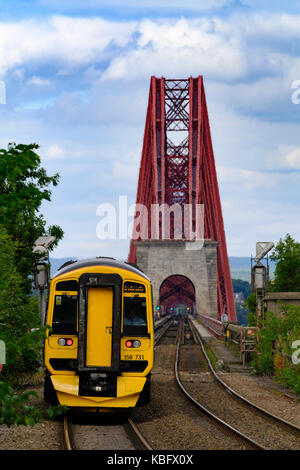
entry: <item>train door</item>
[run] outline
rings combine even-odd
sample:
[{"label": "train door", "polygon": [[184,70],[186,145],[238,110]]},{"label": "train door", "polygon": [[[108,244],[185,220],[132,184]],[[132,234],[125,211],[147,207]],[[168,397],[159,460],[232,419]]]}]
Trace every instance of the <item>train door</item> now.
[{"label": "train door", "polygon": [[87,315],[86,340],[86,366],[107,367],[111,367],[112,339],[113,313],[113,287],[88,287]]},{"label": "train door", "polygon": [[120,372],[120,351],[121,317],[122,279],[118,274],[107,274],[89,273],[82,275],[79,279],[79,317],[78,340],[78,362],[79,384],[79,395],[92,396],[117,396],[117,376]]}]

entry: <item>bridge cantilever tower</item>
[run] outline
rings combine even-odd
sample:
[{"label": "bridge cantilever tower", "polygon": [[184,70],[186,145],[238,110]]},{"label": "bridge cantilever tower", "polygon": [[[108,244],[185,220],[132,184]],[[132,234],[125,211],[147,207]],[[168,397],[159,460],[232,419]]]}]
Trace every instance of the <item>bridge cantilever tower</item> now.
[{"label": "bridge cantilever tower", "polygon": [[[200,313],[218,318],[225,312],[231,321],[235,321],[236,317],[221,205],[214,159],[205,94],[202,75],[198,77],[180,80],[151,77],[151,81],[136,202],[135,222],[128,261],[138,263],[153,280],[154,288],[159,289],[163,277],[169,281],[164,286],[161,299],[166,303],[168,298],[168,288],[174,302],[175,287],[182,298],[191,300],[194,295]],[[153,212],[151,208],[156,207],[173,206],[190,206],[190,231],[187,235],[183,225],[178,227],[176,212],[172,212],[169,221],[169,234],[165,235],[165,216],[163,211]],[[192,246],[187,251],[185,242],[194,241],[199,222],[197,218],[197,205],[203,206],[204,230],[202,236],[205,240],[203,247],[198,251]],[[191,282],[192,288],[181,276],[187,277]],[[159,304],[159,296],[155,293],[154,300]],[[147,207],[146,212],[140,207]],[[160,276],[159,282],[154,280]]]}]

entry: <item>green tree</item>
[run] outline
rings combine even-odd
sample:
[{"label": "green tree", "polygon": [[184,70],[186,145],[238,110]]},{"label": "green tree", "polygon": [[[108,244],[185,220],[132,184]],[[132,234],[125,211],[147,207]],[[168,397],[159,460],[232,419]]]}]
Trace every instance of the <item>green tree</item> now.
[{"label": "green tree", "polygon": [[257,316],[256,311],[257,305],[256,294],[257,293],[253,292],[245,299],[244,306],[248,311],[248,326],[257,326]]},{"label": "green tree", "polygon": [[270,259],[277,262],[274,275],[274,279],[270,287],[270,291],[281,292],[300,291],[300,243],[296,242],[288,233],[284,240],[280,239],[273,252]]},{"label": "green tree", "polygon": [[240,279],[232,279],[233,290],[235,294],[236,293],[242,292],[245,299],[250,295],[251,291],[251,287],[249,282],[248,281],[244,281]]},{"label": "green tree", "polygon": [[36,144],[24,145],[23,144],[17,145],[13,143],[8,145],[8,150],[0,149],[0,223],[12,239],[17,243],[16,248],[15,260],[18,271],[22,278],[24,291],[28,294],[31,290],[31,283],[29,277],[33,272],[34,262],[34,256],[32,253],[32,248],[36,239],[46,233],[57,236],[56,245],[63,235],[63,230],[57,226],[52,226],[47,229],[43,215],[38,212],[43,201],[50,201],[51,195],[50,186],[57,186],[59,179],[59,175],[48,176],[45,169],[41,167],[40,157],[35,151],[40,147]]},{"label": "green tree", "polygon": [[[40,318],[37,299],[28,295],[31,291],[31,281],[30,276],[34,271],[35,260],[32,250],[35,240],[41,235],[53,235],[57,236],[56,245],[63,235],[61,227],[53,225],[47,228],[43,216],[39,211],[41,205],[44,200],[50,201],[51,193],[48,186],[56,186],[58,182],[58,173],[50,178],[40,164],[40,158],[35,151],[38,147],[36,144],[26,145],[9,144],[8,150],[0,149],[0,338],[6,345],[6,363],[0,376],[0,424],[27,424],[32,425],[43,418],[43,413],[30,405],[29,400],[33,392],[20,393],[15,390],[21,383],[22,375],[35,371],[39,365],[42,340],[45,336],[45,327],[40,327]],[[52,416],[63,411],[59,406],[57,409],[48,409],[48,416]]]},{"label": "green tree", "polygon": [[16,243],[7,234],[4,228],[0,226],[0,339],[5,342],[7,362],[1,376],[7,380],[16,383],[20,380],[23,372],[35,370],[39,365],[39,361],[40,343],[45,333],[45,328],[40,328],[40,317],[38,307],[37,299],[26,295],[23,288],[23,280],[15,265]]}]

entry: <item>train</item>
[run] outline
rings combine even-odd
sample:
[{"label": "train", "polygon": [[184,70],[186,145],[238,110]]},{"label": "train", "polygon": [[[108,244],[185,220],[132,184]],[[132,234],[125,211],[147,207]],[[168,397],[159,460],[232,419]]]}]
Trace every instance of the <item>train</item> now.
[{"label": "train", "polygon": [[154,320],[152,300],[152,288],[150,280],[136,265],[105,257],[96,258],[80,261],[70,261],[62,265],[52,279],[49,288],[48,305],[46,323],[48,327],[44,344],[44,364],[45,368],[44,387],[44,400],[51,404],[57,403],[73,408],[95,409],[99,411],[107,411],[119,409],[128,409],[145,404],[150,400],[151,386],[151,374],[154,358]]}]

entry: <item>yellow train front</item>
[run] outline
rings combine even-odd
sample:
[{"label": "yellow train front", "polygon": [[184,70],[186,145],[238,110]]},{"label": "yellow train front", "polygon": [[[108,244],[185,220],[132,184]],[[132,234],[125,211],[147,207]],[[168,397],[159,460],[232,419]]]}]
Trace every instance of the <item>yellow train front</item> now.
[{"label": "yellow train front", "polygon": [[96,258],[88,260],[67,263],[60,268],[52,280],[49,292],[48,311],[46,323],[51,327],[45,340],[44,355],[45,370],[44,395],[45,400],[53,404],[58,402],[69,407],[79,407],[96,408],[103,411],[119,408],[129,408],[149,401],[151,370],[153,366],[154,336],[151,284],[147,276],[137,268],[129,264],[106,258]]}]

